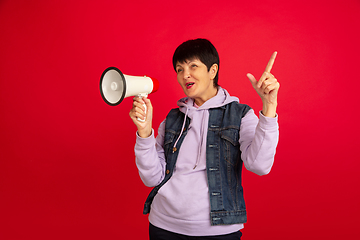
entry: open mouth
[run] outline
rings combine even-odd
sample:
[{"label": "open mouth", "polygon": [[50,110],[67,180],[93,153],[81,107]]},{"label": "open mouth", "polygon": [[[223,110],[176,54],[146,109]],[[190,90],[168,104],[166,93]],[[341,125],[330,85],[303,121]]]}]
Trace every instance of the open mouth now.
[{"label": "open mouth", "polygon": [[186,85],[187,89],[191,88],[194,84],[194,82],[188,82],[190,83],[186,83]]}]

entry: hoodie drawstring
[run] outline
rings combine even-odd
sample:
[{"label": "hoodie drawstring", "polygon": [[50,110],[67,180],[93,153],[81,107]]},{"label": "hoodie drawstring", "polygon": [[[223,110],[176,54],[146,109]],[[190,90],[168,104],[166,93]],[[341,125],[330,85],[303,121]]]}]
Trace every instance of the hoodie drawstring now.
[{"label": "hoodie drawstring", "polygon": [[186,119],[188,111],[189,108],[186,106],[186,111],[183,123],[180,134],[179,135],[176,141],[175,142],[175,143],[173,147],[173,154],[176,150],[177,152],[176,144],[177,146],[177,143],[179,140],[184,130],[185,122],[186,124]]}]

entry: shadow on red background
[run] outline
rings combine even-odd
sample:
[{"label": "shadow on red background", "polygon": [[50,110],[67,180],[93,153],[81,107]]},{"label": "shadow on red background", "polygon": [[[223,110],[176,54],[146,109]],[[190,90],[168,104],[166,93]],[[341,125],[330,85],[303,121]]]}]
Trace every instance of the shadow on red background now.
[{"label": "shadow on red background", "polygon": [[150,96],[154,106],[154,124],[155,129],[183,94],[177,83],[171,63],[171,57],[177,45],[190,38],[205,37],[212,41],[220,53],[220,84],[258,112],[261,106],[260,100],[246,78],[246,73],[261,74],[273,50],[279,53],[272,72],[281,82],[279,105],[280,140],[273,170],[268,176],[260,177],[248,172],[244,175],[245,194],[249,215],[244,231],[243,239],[353,239],[357,234],[360,196],[358,191],[359,177],[358,137],[360,133],[357,122],[359,116],[357,103],[360,84],[357,79],[360,49],[359,18],[360,2],[352,0],[334,2],[314,1],[237,1],[184,1],[180,2],[144,1],[4,1],[0,2],[0,230],[0,239],[147,239],[147,216],[142,215],[143,203],[150,189],[142,185],[134,161],[135,127],[128,115],[132,100],[127,98],[117,107],[107,106],[101,98],[98,85],[102,71],[109,66],[118,66],[125,74],[154,76],[160,80],[160,91]]}]

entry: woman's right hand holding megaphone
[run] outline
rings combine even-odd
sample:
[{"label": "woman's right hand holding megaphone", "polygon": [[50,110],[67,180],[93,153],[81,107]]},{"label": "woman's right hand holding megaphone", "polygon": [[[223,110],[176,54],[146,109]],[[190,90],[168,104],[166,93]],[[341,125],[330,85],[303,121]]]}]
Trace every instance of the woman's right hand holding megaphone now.
[{"label": "woman's right hand holding megaphone", "polygon": [[[138,135],[143,138],[145,138],[149,137],[152,133],[152,118],[153,108],[150,100],[146,97],[139,97],[137,96],[133,98],[133,106],[129,114],[134,123],[138,129]],[[141,121],[138,119],[145,119],[145,121]],[[145,110],[144,104],[146,105],[146,109]]]}]

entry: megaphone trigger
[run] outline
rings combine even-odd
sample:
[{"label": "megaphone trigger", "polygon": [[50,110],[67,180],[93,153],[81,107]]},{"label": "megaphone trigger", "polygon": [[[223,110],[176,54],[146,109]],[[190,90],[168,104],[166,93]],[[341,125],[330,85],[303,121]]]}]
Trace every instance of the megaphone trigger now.
[{"label": "megaphone trigger", "polygon": [[[149,95],[145,93],[141,93],[137,95],[139,96],[137,97],[144,98],[142,97],[146,97]],[[141,122],[145,122],[146,118],[146,117],[143,119],[142,119],[138,117],[137,120]],[[144,113],[145,111],[145,116],[147,112],[147,108],[145,102],[143,105],[144,109],[145,107]]]}]

